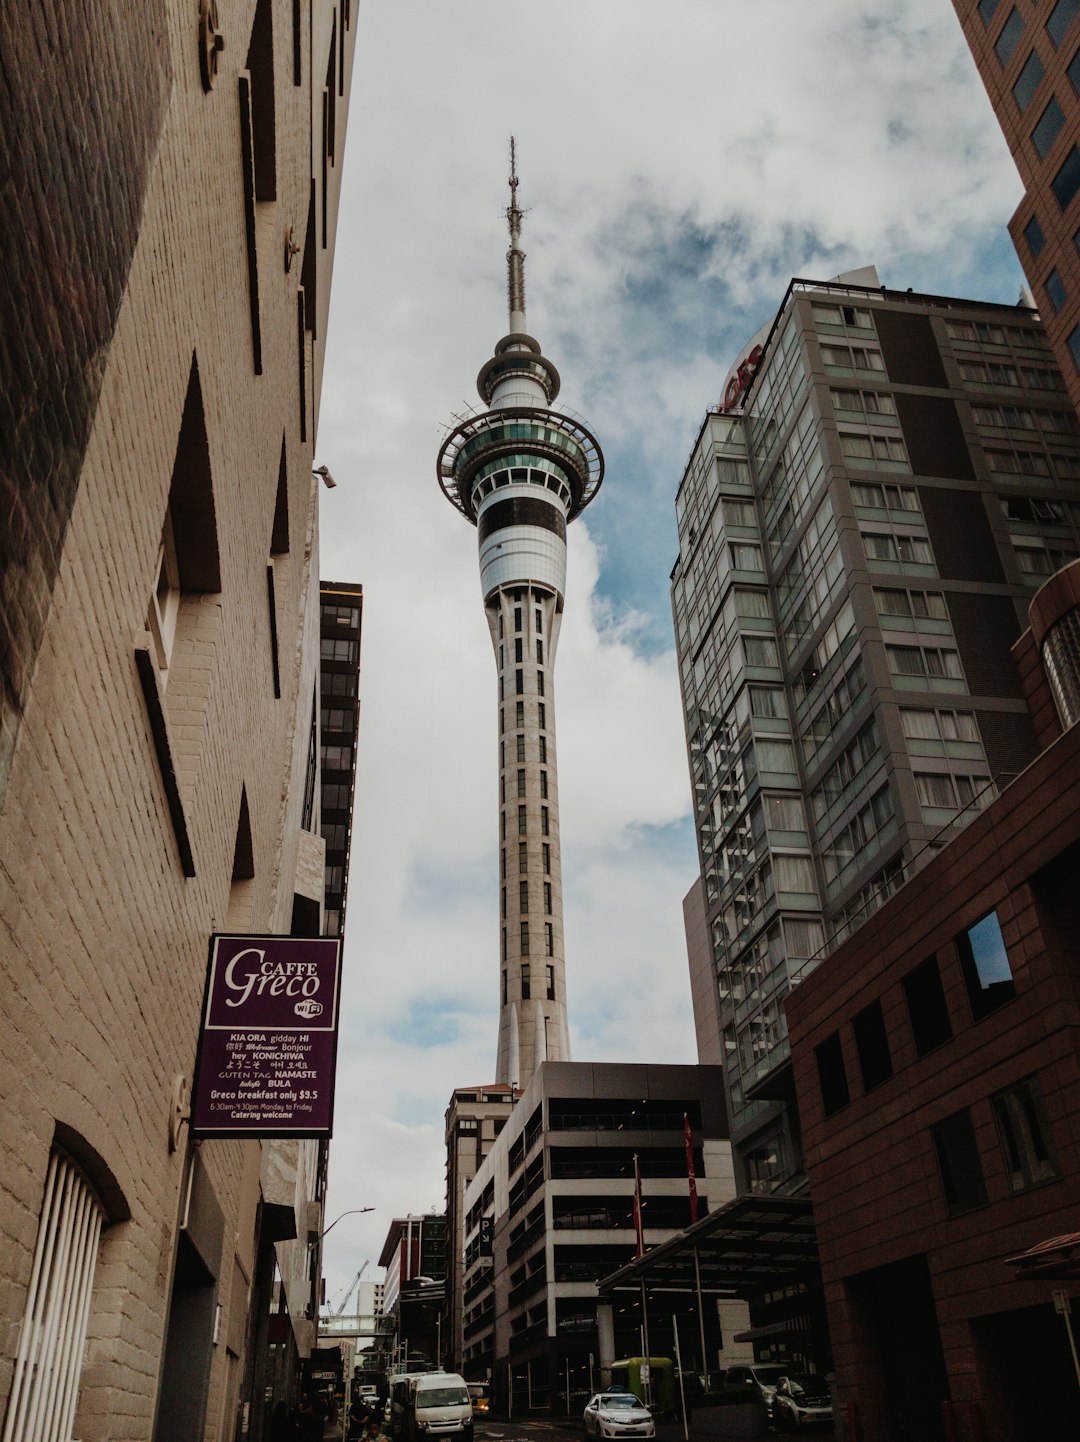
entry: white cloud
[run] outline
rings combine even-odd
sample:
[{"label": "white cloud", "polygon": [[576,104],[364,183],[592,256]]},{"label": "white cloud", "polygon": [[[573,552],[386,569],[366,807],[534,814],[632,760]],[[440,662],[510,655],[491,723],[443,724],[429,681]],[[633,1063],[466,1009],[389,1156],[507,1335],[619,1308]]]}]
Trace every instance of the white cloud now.
[{"label": "white cloud", "polygon": [[992,275],[977,274],[1020,191],[950,7],[939,0],[883,8],[879,0],[739,0],[576,0],[531,7],[476,0],[366,0],[361,4],[318,454],[340,481],[322,500],[322,575],[365,583],[360,764],[349,898],[345,1010],[329,1213],[374,1204],[376,1214],[344,1220],[328,1241],[328,1290],[340,1294],[366,1256],[374,1265],[391,1216],[442,1202],[442,1113],[452,1088],[492,1079],[497,1021],[496,728],[494,664],[481,610],[473,531],[438,493],[434,456],[455,410],[475,403],[472,380],[504,326],[506,136],[517,134],[526,220],[530,325],[563,374],[565,401],[584,412],[609,457],[603,492],[571,534],[571,572],[556,677],[571,1023],[580,1055],[683,1060],[693,1051],[680,902],[694,875],[686,761],[665,591],[674,553],[673,495],[702,415],[740,344],[774,308],[792,274],[823,274],[875,260],[889,284],[1014,299],[1016,268],[996,258]]}]

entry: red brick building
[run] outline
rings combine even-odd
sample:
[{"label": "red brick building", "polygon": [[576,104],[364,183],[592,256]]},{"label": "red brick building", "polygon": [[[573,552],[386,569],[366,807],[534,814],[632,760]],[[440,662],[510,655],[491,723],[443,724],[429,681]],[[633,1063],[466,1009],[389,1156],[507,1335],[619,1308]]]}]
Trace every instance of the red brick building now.
[{"label": "red brick building", "polygon": [[1075,694],[1080,568],[1075,564],[1048,581],[1031,604],[1032,626],[1013,649],[1044,750],[954,842],[945,847],[788,998],[787,1016],[840,1400],[855,1407],[864,1442],[907,1438],[997,1442],[1049,1437],[1077,1416],[1078,1389],[1065,1326],[1052,1301],[1055,1288],[1080,1298],[1080,1263],[1025,1270],[1009,1259],[1080,1227],[1080,730],[1071,724]]},{"label": "red brick building", "polygon": [[1080,104],[1080,7],[1072,0],[953,0],[960,22],[1026,192],[1008,226],[1075,405],[1080,406],[1080,248]]}]

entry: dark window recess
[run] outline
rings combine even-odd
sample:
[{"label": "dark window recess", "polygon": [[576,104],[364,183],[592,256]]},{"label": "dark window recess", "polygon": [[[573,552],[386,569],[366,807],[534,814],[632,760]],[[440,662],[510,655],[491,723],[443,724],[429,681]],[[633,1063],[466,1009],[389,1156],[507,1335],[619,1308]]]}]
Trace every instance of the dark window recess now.
[{"label": "dark window recess", "polygon": [[998,8],[1000,0],[979,0],[978,11],[984,25],[989,25],[990,21]]},{"label": "dark window recess", "polygon": [[523,670],[519,669],[515,673],[515,686],[516,694],[521,695],[524,691],[524,687]]},{"label": "dark window recess", "polygon": [[262,374],[261,327],[259,297],[259,284],[255,225],[256,179],[251,77],[243,71],[238,78],[240,116],[245,240],[246,244],[253,369],[256,374]]},{"label": "dark window recess", "polygon": [[1080,0],[1058,0],[1046,23],[1046,30],[1055,48],[1059,48],[1064,40],[1080,8]]},{"label": "dark window recess", "polygon": [[1018,109],[1022,113],[1026,112],[1045,74],[1042,62],[1036,51],[1032,50],[1012,90],[1013,97]]},{"label": "dark window recess", "polygon": [[994,1097],[993,1107],[1012,1192],[1021,1192],[1057,1179],[1060,1174],[1049,1143],[1049,1135],[1035,1077],[1030,1077]]},{"label": "dark window recess", "polygon": [[952,1038],[953,1033],[936,957],[931,957],[904,978],[903,986],[913,1040],[917,1054],[922,1057]]},{"label": "dark window recess", "polygon": [[1033,216],[1024,229],[1023,233],[1032,257],[1036,259],[1043,249],[1045,244],[1045,238],[1040,224],[1037,217]]},{"label": "dark window recess", "polygon": [[1032,131],[1032,142],[1040,158],[1045,158],[1063,128],[1065,120],[1064,114],[1055,95],[1049,102]]},{"label": "dark window recess", "polygon": [[1044,283],[1045,292],[1055,313],[1059,312],[1065,304],[1067,299],[1067,293],[1059,271],[1055,268],[1047,277]]},{"label": "dark window recess", "polygon": [[1080,152],[1074,144],[1050,185],[1061,209],[1065,211],[1080,188]]},{"label": "dark window recess", "polygon": [[1015,986],[1010,964],[996,912],[991,912],[955,938],[955,942],[974,1020],[978,1021],[1015,997]]},{"label": "dark window recess", "polygon": [[271,564],[266,567],[268,607],[273,692],[275,699],[281,699],[278,633],[274,568]]},{"label": "dark window recess", "polygon": [[256,199],[262,202],[276,199],[276,135],[273,28],[273,13],[271,0],[259,0],[252,27],[246,64],[251,80],[251,106],[253,127],[254,177]]},{"label": "dark window recess", "polygon": [[1003,68],[1008,65],[1024,32],[1024,23],[1017,9],[1014,7],[1008,17],[993,48]]},{"label": "dark window recess", "polygon": [[879,1000],[874,1002],[852,1018],[852,1026],[864,1089],[869,1091],[893,1077],[893,1070],[886,1029]]},{"label": "dark window recess", "polygon": [[931,1128],[948,1210],[953,1215],[969,1211],[986,1204],[987,1196],[981,1160],[970,1112],[966,1108]]},{"label": "dark window recess", "polygon": [[1075,95],[1080,95],[1080,50],[1078,50],[1067,68],[1066,73]]},{"label": "dark window recess", "polygon": [[1072,330],[1067,338],[1067,344],[1077,370],[1080,371],[1080,325]]},{"label": "dark window recess", "polygon": [[824,1112],[828,1117],[849,1104],[850,1096],[839,1033],[834,1033],[814,1049]]}]

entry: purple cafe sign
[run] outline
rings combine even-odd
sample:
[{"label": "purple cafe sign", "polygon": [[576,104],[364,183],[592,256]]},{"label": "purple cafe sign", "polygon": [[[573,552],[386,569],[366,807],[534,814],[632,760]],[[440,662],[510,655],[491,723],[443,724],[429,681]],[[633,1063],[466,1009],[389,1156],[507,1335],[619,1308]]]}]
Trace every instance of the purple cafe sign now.
[{"label": "purple cafe sign", "polygon": [[207,982],[191,1112],[191,1131],[195,1136],[326,1137],[331,1136],[338,1013],[340,941],[336,939],[214,934],[211,939]]}]

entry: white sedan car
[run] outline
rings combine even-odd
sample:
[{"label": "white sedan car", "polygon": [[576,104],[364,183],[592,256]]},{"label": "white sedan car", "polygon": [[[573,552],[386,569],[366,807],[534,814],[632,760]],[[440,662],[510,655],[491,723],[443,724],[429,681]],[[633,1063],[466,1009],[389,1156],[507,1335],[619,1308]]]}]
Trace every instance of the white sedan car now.
[{"label": "white sedan car", "polygon": [[585,1437],[610,1438],[654,1438],[656,1434],[655,1424],[651,1413],[633,1394],[609,1392],[595,1395],[585,1407],[583,1420]]}]

